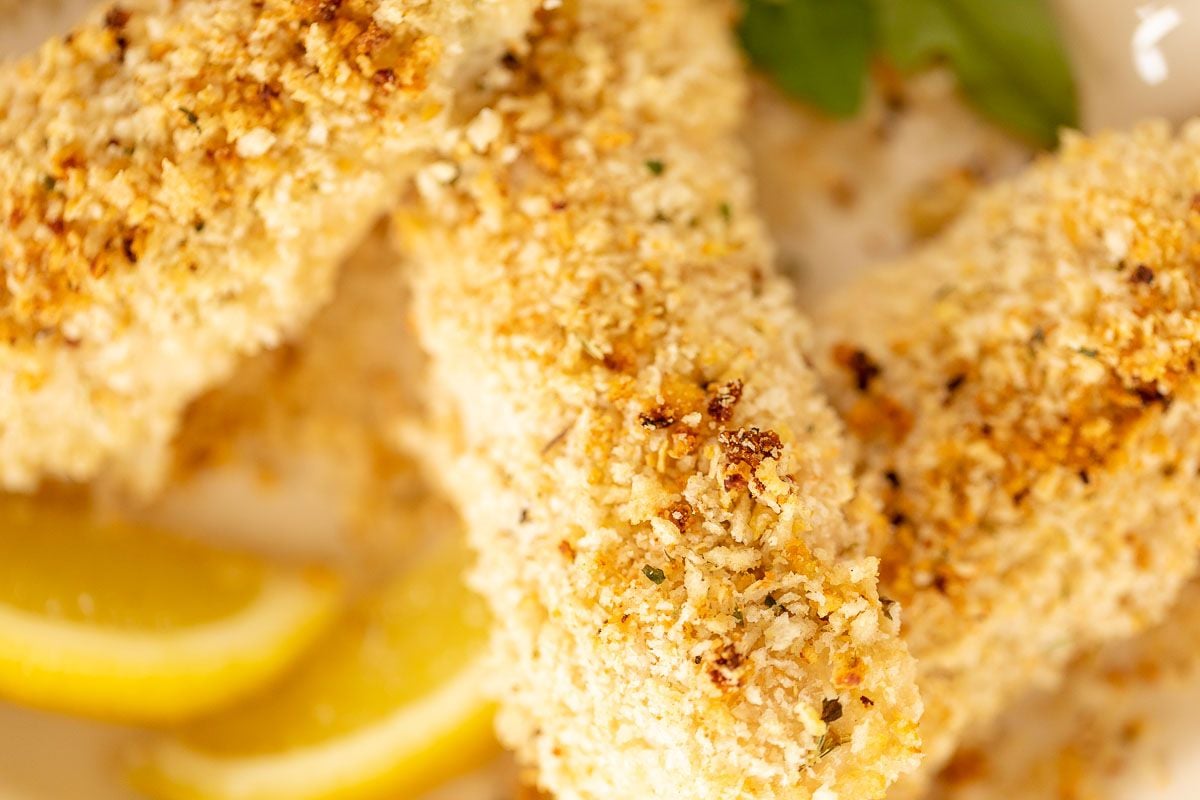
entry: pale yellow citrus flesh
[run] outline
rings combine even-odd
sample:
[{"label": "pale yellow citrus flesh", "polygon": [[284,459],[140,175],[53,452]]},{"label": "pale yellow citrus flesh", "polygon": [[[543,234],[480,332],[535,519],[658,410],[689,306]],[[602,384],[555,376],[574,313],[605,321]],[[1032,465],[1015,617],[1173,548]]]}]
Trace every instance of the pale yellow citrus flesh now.
[{"label": "pale yellow citrus flesh", "polygon": [[151,796],[171,800],[285,800],[407,798],[477,764],[496,751],[491,732],[491,708],[484,691],[487,618],[480,602],[464,588],[460,576],[467,559],[457,544],[447,544],[415,564],[392,584],[351,610],[315,648],[312,656],[278,685],[243,706],[192,725],[137,752],[130,772],[137,787]]},{"label": "pale yellow citrus flesh", "polygon": [[0,697],[20,704],[120,722],[173,723],[213,712],[250,694],[278,676],[304,652],[330,621],[340,603],[337,582],[319,570],[270,566],[255,558],[223,552],[138,526],[97,521],[82,507],[0,496]]}]

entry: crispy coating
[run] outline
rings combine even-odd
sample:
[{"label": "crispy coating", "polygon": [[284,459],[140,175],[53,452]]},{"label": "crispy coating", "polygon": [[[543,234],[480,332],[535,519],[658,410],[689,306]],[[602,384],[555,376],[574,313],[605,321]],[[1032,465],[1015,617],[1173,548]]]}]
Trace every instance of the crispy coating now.
[{"label": "crispy coating", "polygon": [[920,684],[927,708],[922,727],[928,772],[943,763],[966,726],[990,718],[1021,691],[1054,679],[1073,655],[1098,643],[1130,635],[1158,620],[1196,564],[1200,445],[1196,371],[1200,352],[1200,127],[1173,139],[1164,125],[1148,124],[1131,134],[1067,139],[1059,156],[1044,159],[1020,178],[985,192],[945,238],[902,264],[880,271],[845,290],[819,316],[818,362],[835,403],[860,446],[859,485],[880,505],[881,592],[903,604],[906,639],[919,662]]},{"label": "crispy coating", "polygon": [[35,56],[0,67],[0,433],[0,485],[27,489],[42,475],[83,480],[112,460],[136,483],[153,482],[183,403],[230,372],[237,356],[277,342],[329,297],[336,264],[364,234],[406,176],[405,155],[430,144],[444,128],[451,97],[484,55],[493,58],[503,40],[523,31],[533,0],[302,0],[141,0],[99,9],[70,35],[47,43]]},{"label": "crispy coating", "polygon": [[189,404],[172,444],[172,476],[149,505],[116,487],[100,486],[103,499],[158,525],[231,542],[240,547],[263,545],[271,550],[345,558],[347,568],[382,574],[415,547],[428,531],[442,525],[441,498],[433,496],[416,463],[392,437],[389,429],[399,417],[417,418],[423,365],[409,321],[409,283],[382,225],[363,242],[340,268],[333,300],[318,312],[298,337],[241,362],[228,380]]},{"label": "crispy coating", "polygon": [[1061,684],[1020,698],[993,724],[971,732],[928,795],[929,800],[1084,800],[1168,796],[1167,783],[1177,790],[1189,785],[1197,738],[1195,707],[1200,698],[1200,582],[1192,580],[1184,587],[1165,620],[1134,638],[1110,644],[1074,662]]},{"label": "crispy coating", "polygon": [[875,592],[875,560],[863,556],[866,530],[846,521],[853,488],[838,426],[802,356],[808,330],[783,279],[771,271],[771,252],[754,210],[746,159],[736,135],[745,96],[724,5],[692,0],[596,0],[545,13],[530,52],[512,53],[488,80],[502,89],[418,182],[427,209],[398,216],[398,234],[415,255],[415,323],[431,356],[433,394],[444,399],[445,430],[429,442],[428,461],[462,508],[481,561],[474,578],[495,612],[502,736],[536,772],[543,788],[562,800],[634,798],[875,798],[916,762],[918,698],[912,686],[913,666]]}]

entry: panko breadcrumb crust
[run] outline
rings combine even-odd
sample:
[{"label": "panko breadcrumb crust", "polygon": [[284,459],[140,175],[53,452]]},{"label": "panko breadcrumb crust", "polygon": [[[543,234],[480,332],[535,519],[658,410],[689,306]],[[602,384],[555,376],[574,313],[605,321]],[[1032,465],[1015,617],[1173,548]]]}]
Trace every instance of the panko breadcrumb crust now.
[{"label": "panko breadcrumb crust", "polygon": [[593,0],[542,13],[530,51],[512,51],[486,81],[498,91],[416,182],[426,208],[397,216],[397,235],[414,257],[414,310],[418,332],[431,356],[430,397],[439,398],[446,428],[428,442],[427,461],[461,506],[481,561],[473,577],[495,612],[501,735],[556,798],[875,799],[917,762],[915,670],[875,589],[876,560],[864,556],[866,529],[846,521],[853,487],[838,424],[803,358],[808,331],[785,281],[770,269],[772,254],[755,213],[745,154],[736,139],[746,96],[726,4],[688,0]]},{"label": "panko breadcrumb crust", "polygon": [[136,483],[150,484],[163,473],[164,450],[185,401],[228,374],[238,356],[278,342],[330,296],[335,266],[395,198],[409,153],[429,146],[444,127],[453,96],[486,57],[489,64],[507,38],[521,35],[535,4],[532,0],[140,0],[102,7],[69,35],[46,43],[36,55],[0,67],[0,423],[0,486],[28,489],[42,476],[85,480],[113,460]]},{"label": "panko breadcrumb crust", "polygon": [[1131,635],[1158,620],[1196,566],[1200,413],[1196,395],[1200,337],[1200,127],[1191,125],[1176,139],[1163,124],[1146,124],[1132,133],[1066,138],[1059,156],[1046,158],[1017,179],[985,192],[941,241],[903,263],[871,275],[838,295],[817,317],[819,365],[835,403],[860,446],[858,476],[863,491],[881,506],[876,551],[883,555],[880,591],[904,606],[905,638],[919,662],[927,775],[945,762],[966,726],[989,719],[1023,690],[1052,681],[1075,654],[1098,643]]}]

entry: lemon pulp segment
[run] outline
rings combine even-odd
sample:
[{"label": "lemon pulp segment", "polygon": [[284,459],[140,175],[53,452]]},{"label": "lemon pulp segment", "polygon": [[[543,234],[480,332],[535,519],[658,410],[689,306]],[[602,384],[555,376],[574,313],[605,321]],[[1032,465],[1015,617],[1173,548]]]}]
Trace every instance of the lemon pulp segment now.
[{"label": "lemon pulp segment", "polygon": [[373,597],[349,612],[314,650],[313,655],[278,687],[238,708],[190,726],[149,746],[135,757],[132,772],[135,785],[153,796],[175,800],[308,800],[339,798],[408,797],[474,764],[496,749],[491,733],[492,708],[485,695],[487,618],[480,601],[464,588],[460,576],[466,558],[457,545],[446,545]]},{"label": "lemon pulp segment", "polygon": [[231,703],[274,678],[312,642],[330,619],[338,603],[337,581],[322,571],[268,566],[257,559],[222,552],[136,526],[96,521],[84,510],[5,496],[0,499],[0,696],[18,703],[116,721],[158,723],[188,719]]}]

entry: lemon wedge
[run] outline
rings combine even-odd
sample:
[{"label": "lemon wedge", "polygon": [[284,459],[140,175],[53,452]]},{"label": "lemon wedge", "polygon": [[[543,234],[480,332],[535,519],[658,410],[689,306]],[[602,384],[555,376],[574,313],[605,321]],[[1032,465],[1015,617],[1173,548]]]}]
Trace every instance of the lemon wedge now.
[{"label": "lemon wedge", "polygon": [[317,637],[338,606],[337,582],[322,572],[270,567],[253,558],[219,552],[189,541],[128,525],[101,523],[80,508],[6,496],[0,499],[0,697],[25,705],[122,722],[163,723],[194,717],[239,699],[278,675]]},{"label": "lemon wedge", "polygon": [[427,556],[391,584],[350,611],[298,669],[260,698],[152,743],[135,754],[130,772],[135,787],[152,796],[169,800],[315,800],[410,797],[476,765],[496,752],[491,730],[492,708],[484,694],[487,617],[480,601],[463,586],[461,575],[467,556],[456,543]]}]

